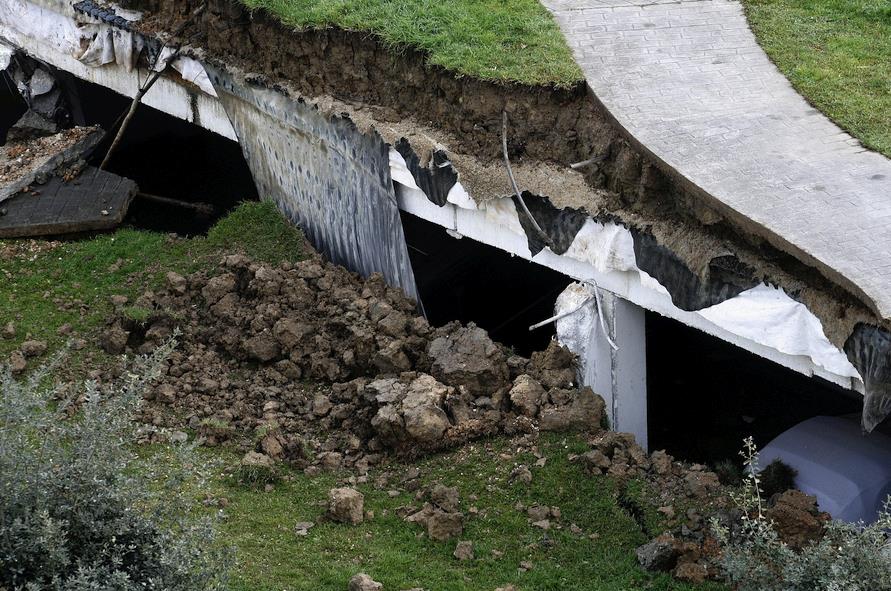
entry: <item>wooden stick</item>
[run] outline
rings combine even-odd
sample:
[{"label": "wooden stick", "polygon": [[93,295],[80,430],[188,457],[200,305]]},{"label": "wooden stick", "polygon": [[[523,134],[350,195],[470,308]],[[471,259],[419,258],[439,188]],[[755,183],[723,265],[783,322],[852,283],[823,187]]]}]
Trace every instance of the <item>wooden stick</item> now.
[{"label": "wooden stick", "polygon": [[[154,63],[151,67],[151,73],[144,84],[140,88],[134,97],[127,113],[117,132],[113,141],[98,169],[105,169],[112,155],[122,139],[123,135],[143,97],[158,79],[169,64],[176,58],[180,51],[181,46],[174,51],[160,70],[156,70],[160,59],[166,44],[163,44]],[[189,22],[204,11],[205,5],[203,4],[193,11],[189,16],[174,32],[170,38],[178,37],[185,29]]]},{"label": "wooden stick", "polygon": [[190,202],[152,194],[146,193],[140,191],[134,196],[147,200],[163,204],[190,209],[202,214],[208,215],[212,215],[214,211],[214,207],[210,204],[201,202]]}]

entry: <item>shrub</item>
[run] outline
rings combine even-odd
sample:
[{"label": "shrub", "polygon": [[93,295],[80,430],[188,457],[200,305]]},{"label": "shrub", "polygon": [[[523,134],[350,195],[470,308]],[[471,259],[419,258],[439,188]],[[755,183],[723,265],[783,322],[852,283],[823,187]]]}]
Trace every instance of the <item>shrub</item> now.
[{"label": "shrub", "polygon": [[713,469],[721,484],[727,486],[740,486],[743,481],[743,474],[739,465],[731,459],[723,459],[714,464]]},{"label": "shrub", "polygon": [[[212,520],[194,515],[199,509],[182,492],[189,478],[185,466],[195,473],[195,463],[179,463],[159,486],[150,475],[150,461],[141,462],[132,451],[133,420],[145,386],[158,375],[161,363],[173,346],[171,341],[150,357],[138,358],[120,383],[102,389],[92,381],[76,388],[75,395],[60,400],[61,389],[47,384],[61,357],[20,381],[13,380],[8,367],[0,367],[0,589],[83,591],[177,590],[182,591],[222,589],[229,555],[215,543]],[[191,448],[176,446],[177,458],[188,461]]]},{"label": "shrub", "polygon": [[765,467],[759,474],[763,496],[768,499],[775,495],[795,488],[795,479],[797,475],[797,470],[777,458]]},{"label": "shrub", "polygon": [[823,538],[796,551],[781,541],[771,521],[765,517],[761,480],[757,471],[758,453],[751,438],[746,438],[743,454],[747,471],[742,491],[734,499],[743,511],[743,523],[732,532],[713,518],[712,526],[723,549],[721,565],[729,581],[740,591],[811,591],[816,589],[834,591],[881,591],[891,589],[891,548],[885,532],[891,529],[891,507],[887,504],[875,523],[868,525],[834,521],[827,523]]}]

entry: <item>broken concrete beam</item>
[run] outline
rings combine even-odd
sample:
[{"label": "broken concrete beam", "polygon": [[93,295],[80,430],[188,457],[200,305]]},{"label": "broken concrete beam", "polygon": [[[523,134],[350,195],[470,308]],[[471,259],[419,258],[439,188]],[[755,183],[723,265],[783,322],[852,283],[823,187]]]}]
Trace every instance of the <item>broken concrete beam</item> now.
[{"label": "broken concrete beam", "polygon": [[92,149],[100,142],[104,135],[104,131],[98,127],[78,127],[46,137],[32,138],[26,141],[12,142],[0,147],[0,203],[36,183],[44,182],[55,172],[70,166],[87,156]]},{"label": "broken concrete beam", "polygon": [[0,238],[67,234],[112,229],[121,223],[137,190],[136,183],[129,179],[89,166],[80,176],[69,182],[55,175],[48,182],[32,191],[19,193],[0,205]]}]

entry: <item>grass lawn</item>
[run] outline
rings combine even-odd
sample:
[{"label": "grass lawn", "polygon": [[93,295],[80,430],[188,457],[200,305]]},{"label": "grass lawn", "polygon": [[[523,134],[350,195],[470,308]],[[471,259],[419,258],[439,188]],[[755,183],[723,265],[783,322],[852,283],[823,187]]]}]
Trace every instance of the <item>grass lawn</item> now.
[{"label": "grass lawn", "polygon": [[[716,583],[690,587],[666,575],[643,572],[638,566],[633,550],[648,539],[636,522],[617,504],[618,485],[607,476],[591,477],[566,459],[569,453],[586,451],[585,443],[576,436],[543,436],[539,450],[548,460],[544,467],[534,468],[532,485],[510,484],[507,479],[516,463],[534,464],[536,458],[530,454],[498,457],[511,449],[505,438],[477,443],[412,464],[420,468],[421,491],[438,482],[460,489],[462,511],[468,515],[462,540],[472,540],[476,559],[461,563],[452,556],[457,540],[433,542],[421,535],[422,527],[403,521],[396,509],[408,505],[420,508],[423,502],[401,487],[401,477],[408,466],[396,463],[372,470],[368,483],[356,486],[365,495],[365,508],[375,516],[357,527],[323,521],[328,490],[343,483],[335,473],[309,477],[300,472],[290,472],[268,493],[260,486],[239,484],[223,470],[208,485],[211,498],[227,498],[221,541],[236,548],[236,563],[232,591],[342,591],[351,576],[364,571],[390,590],[421,588],[433,591],[490,591],[511,583],[520,591],[572,590],[576,591],[725,589]],[[526,513],[514,507],[518,501],[527,506],[539,504],[559,507],[563,516],[548,532],[530,525]],[[207,456],[233,466],[237,458],[226,451],[206,450]],[[316,523],[305,538],[294,534],[294,525],[302,520]],[[388,484],[379,489],[371,483],[384,471],[393,475]],[[531,562],[531,570],[519,572],[520,561]],[[647,523],[659,521],[654,510],[645,518]],[[576,524],[583,532],[571,533],[569,524]],[[476,516],[468,514],[472,506],[479,510]],[[389,490],[400,492],[391,498]]]},{"label": "grass lawn", "polygon": [[[134,299],[146,289],[161,283],[167,271],[191,272],[217,263],[223,253],[240,249],[258,260],[277,262],[284,259],[297,260],[301,256],[303,241],[300,231],[284,220],[272,203],[249,202],[243,204],[217,223],[206,236],[189,239],[171,238],[164,234],[125,228],[88,239],[51,244],[38,240],[0,240],[0,329],[11,320],[16,326],[16,339],[0,339],[0,358],[4,358],[30,334],[32,338],[46,340],[53,349],[67,338],[56,335],[57,328],[68,322],[77,332],[84,332],[100,325],[114,309],[109,297],[118,294]],[[141,311],[135,307],[129,310],[135,316]],[[35,255],[26,254],[33,248]]]},{"label": "grass lawn", "polygon": [[536,0],[292,0],[240,0],[251,9],[265,8],[288,25],[298,28],[336,26],[347,29],[373,32],[392,46],[404,44],[429,52],[429,62],[465,75],[491,80],[539,85],[569,86],[584,79],[557,25],[543,6]]},{"label": "grass lawn", "polygon": [[891,157],[891,4],[886,0],[743,0],[750,23],[764,49],[801,94],[820,110],[871,148]]}]

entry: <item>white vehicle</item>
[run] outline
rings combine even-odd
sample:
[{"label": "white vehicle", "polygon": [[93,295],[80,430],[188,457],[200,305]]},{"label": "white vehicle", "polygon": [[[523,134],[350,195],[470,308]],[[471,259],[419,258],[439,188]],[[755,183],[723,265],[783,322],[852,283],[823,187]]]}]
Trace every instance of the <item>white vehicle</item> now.
[{"label": "white vehicle", "polygon": [[846,415],[838,417],[818,416],[802,422],[779,435],[762,449],[758,467],[762,469],[778,458],[797,470],[796,485],[803,492],[816,496],[820,509],[827,512],[835,519],[851,522],[873,523],[891,492],[891,437],[878,430],[865,435],[860,427],[859,416]]}]

